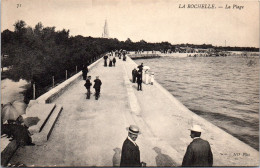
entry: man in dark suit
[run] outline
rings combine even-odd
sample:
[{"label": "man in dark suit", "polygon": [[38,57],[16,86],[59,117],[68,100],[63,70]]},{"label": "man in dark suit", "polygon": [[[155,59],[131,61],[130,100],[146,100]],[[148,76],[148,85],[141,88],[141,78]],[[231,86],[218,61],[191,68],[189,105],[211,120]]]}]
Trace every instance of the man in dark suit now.
[{"label": "man in dark suit", "polygon": [[201,132],[202,131],[200,126],[199,125],[195,125],[189,130],[191,130],[191,134],[190,135],[193,140],[187,148],[185,155],[183,159],[182,166],[185,167],[211,167],[213,164],[213,156],[209,142],[200,138]]},{"label": "man in dark suit", "polygon": [[140,63],[142,64],[138,66],[138,70],[139,68],[138,72],[142,72],[143,70],[143,63]]},{"label": "man in dark suit", "polygon": [[84,85],[86,87],[87,91],[87,98],[85,99],[90,99],[90,88],[92,84],[90,81],[90,77],[91,76],[87,77],[86,82]]},{"label": "man in dark suit", "polygon": [[85,67],[84,65],[82,72],[83,80],[86,80],[87,75],[88,71],[88,66]]},{"label": "man in dark suit", "polygon": [[142,72],[138,72],[137,77],[137,83],[138,87],[137,85],[137,91],[141,90],[142,92]]},{"label": "man in dark suit", "polygon": [[123,144],[121,158],[120,166],[123,167],[140,167],[145,164],[144,162],[140,162],[140,153],[138,145],[135,142],[137,138],[140,133],[139,129],[138,127],[134,125],[130,125],[130,127],[127,127],[128,135],[128,136],[124,142]]},{"label": "man in dark suit", "polygon": [[100,79],[99,80],[99,76],[96,76],[96,79],[94,80],[94,84],[93,88],[95,88],[95,99],[98,100],[100,94],[100,90],[102,83]]},{"label": "man in dark suit", "polygon": [[104,55],[103,59],[104,57],[104,66],[106,67],[107,66],[107,62],[108,56],[106,55]]},{"label": "man in dark suit", "polygon": [[137,74],[138,76],[138,72],[135,67],[132,71],[132,82],[135,83],[136,82]]}]

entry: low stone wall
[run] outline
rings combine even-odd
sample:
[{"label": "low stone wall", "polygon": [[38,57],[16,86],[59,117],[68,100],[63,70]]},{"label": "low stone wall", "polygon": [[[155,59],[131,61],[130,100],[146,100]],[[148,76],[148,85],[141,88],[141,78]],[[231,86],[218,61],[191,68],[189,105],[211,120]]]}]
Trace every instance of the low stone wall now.
[{"label": "low stone wall", "polygon": [[[45,103],[50,103],[57,98],[72,85],[82,77],[82,71],[81,71],[76,74],[68,79],[49,91],[44,94],[33,101],[29,103],[31,103],[32,106],[34,103],[47,104]],[[8,143],[4,149],[1,149],[1,165],[3,166],[7,166],[8,163],[11,158],[18,148],[18,145],[15,140],[13,140]],[[88,67],[89,70],[96,66],[97,63],[103,59],[103,57],[102,57],[90,65]],[[1,141],[3,141],[3,138],[1,138]]]},{"label": "low stone wall", "polygon": [[[79,72],[62,83],[52,89],[36,99],[37,102],[45,104],[46,103],[50,103],[57,98],[73,84],[80,79],[81,79],[82,75],[82,71]],[[88,67],[89,71],[90,70],[94,67],[95,67],[97,63],[103,59],[103,57],[102,57],[90,65]]]},{"label": "low stone wall", "polygon": [[[17,144],[16,140],[12,140],[14,141],[10,141],[7,146],[2,150],[4,151],[1,151],[1,165],[5,167],[5,165],[6,167],[8,163],[11,158],[18,148],[18,144]],[[2,142],[4,141],[0,140],[2,141],[1,144],[2,146]],[[7,137],[6,139],[8,140]]]}]

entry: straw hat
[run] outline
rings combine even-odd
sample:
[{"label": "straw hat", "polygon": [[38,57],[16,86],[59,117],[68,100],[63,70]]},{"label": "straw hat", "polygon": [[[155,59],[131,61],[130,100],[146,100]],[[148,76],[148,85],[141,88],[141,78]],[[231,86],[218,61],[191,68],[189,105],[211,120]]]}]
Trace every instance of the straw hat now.
[{"label": "straw hat", "polygon": [[198,125],[193,125],[189,130],[196,132],[202,132],[202,130],[200,126]]},{"label": "straw hat", "polygon": [[137,134],[135,135],[141,134],[141,133],[138,126],[132,125],[129,126],[131,127],[127,127],[126,130],[132,134]]}]

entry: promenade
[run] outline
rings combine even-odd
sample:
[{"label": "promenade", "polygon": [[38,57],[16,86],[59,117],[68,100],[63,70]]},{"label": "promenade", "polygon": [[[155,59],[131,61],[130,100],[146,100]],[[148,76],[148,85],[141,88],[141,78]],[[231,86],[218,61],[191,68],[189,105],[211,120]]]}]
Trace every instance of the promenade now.
[{"label": "promenade", "polygon": [[[103,67],[103,59],[94,66],[88,74],[92,76],[92,84],[97,74],[103,83],[101,87],[101,97],[96,101],[93,93],[90,100],[86,99],[86,90],[84,86],[85,81],[79,80],[53,102],[63,106],[63,110],[60,115],[51,135],[48,141],[44,144],[19,148],[11,159],[10,163],[15,164],[19,162],[31,166],[117,166],[120,162],[120,152],[123,142],[127,136],[126,127],[132,124],[138,125],[142,133],[137,140],[141,154],[141,161],[147,162],[147,166],[180,166],[187,147],[191,141],[189,128],[194,124],[200,124],[203,130],[202,138],[208,140],[212,149],[214,160],[213,166],[259,166],[259,152],[190,111],[161,86],[156,81],[154,85],[147,85],[143,84],[143,91],[137,91],[137,84],[131,83],[131,72],[133,68],[137,66],[129,57],[126,62],[117,58],[116,67]],[[94,94],[94,88],[90,89]]]}]

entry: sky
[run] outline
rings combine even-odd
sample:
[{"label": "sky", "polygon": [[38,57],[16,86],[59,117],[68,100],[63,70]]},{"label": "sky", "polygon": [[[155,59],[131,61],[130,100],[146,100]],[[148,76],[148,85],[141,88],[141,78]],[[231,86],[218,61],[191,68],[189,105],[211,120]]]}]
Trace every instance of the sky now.
[{"label": "sky", "polygon": [[[14,31],[13,24],[18,20],[24,20],[28,26],[34,27],[38,22],[42,23],[44,27],[51,26],[55,26],[56,30],[69,29],[71,36],[81,35],[84,36],[101,37],[106,18],[107,19],[109,34],[110,38],[116,38],[121,41],[125,41],[128,37],[134,42],[142,40],[149,42],[158,42],[167,41],[173,44],[189,43],[190,44],[210,44],[218,46],[259,47],[259,3],[257,0],[251,1],[213,1],[191,1],[169,0],[2,0],[1,5],[1,32],[7,29]],[[187,8],[189,4],[214,4],[216,8],[212,9],[191,8]],[[243,6],[243,9],[233,8],[233,5]],[[225,9],[226,6],[231,6],[231,9]],[[183,4],[186,8],[180,8]]]}]

